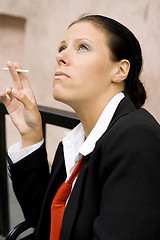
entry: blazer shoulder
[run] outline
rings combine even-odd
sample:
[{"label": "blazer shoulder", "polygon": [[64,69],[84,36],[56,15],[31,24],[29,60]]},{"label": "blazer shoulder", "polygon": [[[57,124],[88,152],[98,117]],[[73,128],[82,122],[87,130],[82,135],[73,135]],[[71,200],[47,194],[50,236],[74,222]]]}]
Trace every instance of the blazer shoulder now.
[{"label": "blazer shoulder", "polygon": [[131,168],[129,166],[133,166],[138,169],[152,169],[151,172],[160,167],[160,127],[156,120],[144,109],[140,109],[129,113],[120,118],[108,129],[97,143],[95,150],[95,156],[99,156],[99,167],[101,179],[104,184],[107,176],[111,174],[112,172],[119,171],[119,169],[124,169],[124,171]]},{"label": "blazer shoulder", "polygon": [[119,117],[106,131],[102,136],[97,143],[97,147],[99,146],[100,150],[106,152],[108,148],[110,151],[115,148],[119,150],[121,145],[121,149],[126,151],[127,148],[131,150],[131,148],[135,150],[141,151],[143,147],[151,149],[151,146],[155,145],[156,149],[160,144],[160,125],[155,119],[147,110],[143,109],[137,109]]},{"label": "blazer shoulder", "polygon": [[129,98],[130,97],[124,97],[126,98],[122,99],[117,108],[109,126],[108,129],[112,127],[117,121],[119,125],[120,124],[129,124],[132,122],[135,124],[141,123],[141,122],[145,125],[151,125],[159,128],[160,125],[159,124],[153,116],[153,115],[143,108],[137,109]]}]

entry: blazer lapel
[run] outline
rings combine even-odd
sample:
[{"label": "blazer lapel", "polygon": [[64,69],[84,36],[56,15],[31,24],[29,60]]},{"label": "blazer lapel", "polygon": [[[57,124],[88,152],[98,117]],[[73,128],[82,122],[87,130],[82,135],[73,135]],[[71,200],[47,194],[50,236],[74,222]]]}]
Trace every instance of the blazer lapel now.
[{"label": "blazer lapel", "polygon": [[112,126],[117,120],[130,112],[135,111],[136,109],[136,108],[129,98],[130,97],[125,97],[125,99],[124,97],[118,106],[108,127],[108,129],[112,127]]},{"label": "blazer lapel", "polygon": [[78,206],[79,206],[81,200],[81,196],[83,192],[84,186],[88,168],[88,164],[87,157],[85,157],[82,167],[74,187],[72,191],[71,195],[66,207],[63,219],[62,228],[62,239],[69,240],[71,236],[72,229],[77,215],[77,212],[79,208]]},{"label": "blazer lapel", "polygon": [[47,189],[46,194],[44,200],[44,204],[42,208],[41,214],[39,218],[39,223],[36,229],[36,239],[49,239],[50,230],[50,226],[51,206],[52,201],[55,194],[60,185],[65,181],[66,175],[66,171],[64,161],[63,150],[62,143],[60,143],[56,153],[53,165],[52,171],[53,173]]}]

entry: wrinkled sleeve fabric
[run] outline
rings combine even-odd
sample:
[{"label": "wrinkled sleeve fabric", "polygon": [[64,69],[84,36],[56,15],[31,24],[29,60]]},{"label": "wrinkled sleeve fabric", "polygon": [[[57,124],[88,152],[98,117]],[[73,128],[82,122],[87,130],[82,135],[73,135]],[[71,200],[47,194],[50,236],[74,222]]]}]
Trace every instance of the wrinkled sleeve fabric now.
[{"label": "wrinkled sleeve fabric", "polygon": [[44,144],[39,148],[37,149],[36,150],[19,161],[13,164],[11,160],[7,154],[7,159],[9,164],[9,168],[10,176],[12,181],[13,189],[21,207],[24,215],[25,219],[32,219],[35,224],[37,223],[41,209],[45,193],[48,185],[49,179],[50,177],[46,150]]},{"label": "wrinkled sleeve fabric", "polygon": [[93,240],[100,240],[155,240],[160,238],[160,156],[160,129],[159,125],[155,126],[149,125],[145,125],[142,123],[135,123],[133,120],[133,123],[120,125],[118,127],[114,132],[110,131],[107,135],[112,134],[109,138],[110,142],[106,143],[104,139],[101,149],[102,158],[99,173],[101,178],[102,192],[99,214],[95,219],[93,227],[94,235]]}]

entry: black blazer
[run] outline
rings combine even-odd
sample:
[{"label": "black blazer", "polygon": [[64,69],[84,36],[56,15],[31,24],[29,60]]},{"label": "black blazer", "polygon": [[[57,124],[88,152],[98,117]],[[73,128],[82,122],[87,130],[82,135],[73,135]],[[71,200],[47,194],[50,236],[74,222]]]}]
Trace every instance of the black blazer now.
[{"label": "black blazer", "polygon": [[[68,240],[145,240],[160,239],[160,126],[152,116],[144,109],[136,109],[129,99],[125,97],[120,103],[107,130],[98,141],[93,152],[86,156],[80,173],[73,190],[65,211],[62,227],[61,240]],[[53,198],[57,190],[66,177],[62,143],[60,143],[57,150],[53,164],[51,174],[49,174],[46,151],[44,145],[40,148],[16,164],[12,164],[10,159],[8,158],[13,187],[26,219],[32,219],[35,225],[36,239],[41,240],[48,240],[50,229],[50,209]]]}]

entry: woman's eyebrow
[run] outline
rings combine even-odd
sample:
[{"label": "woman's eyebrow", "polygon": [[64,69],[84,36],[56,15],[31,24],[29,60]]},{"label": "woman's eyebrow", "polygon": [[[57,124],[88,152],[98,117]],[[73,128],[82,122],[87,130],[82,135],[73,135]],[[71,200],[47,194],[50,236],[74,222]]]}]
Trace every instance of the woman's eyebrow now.
[{"label": "woman's eyebrow", "polygon": [[[73,40],[76,42],[83,41],[87,41],[94,45],[92,41],[90,39],[86,38],[78,38]],[[66,42],[67,41],[63,40],[59,43],[62,44],[66,44]]]},{"label": "woman's eyebrow", "polygon": [[86,38],[78,38],[74,40],[77,42],[81,41],[85,41],[89,42],[94,45],[92,41],[90,39]]},{"label": "woman's eyebrow", "polygon": [[59,43],[61,44],[65,44],[67,42],[64,40]]}]

